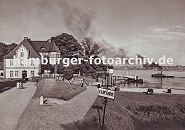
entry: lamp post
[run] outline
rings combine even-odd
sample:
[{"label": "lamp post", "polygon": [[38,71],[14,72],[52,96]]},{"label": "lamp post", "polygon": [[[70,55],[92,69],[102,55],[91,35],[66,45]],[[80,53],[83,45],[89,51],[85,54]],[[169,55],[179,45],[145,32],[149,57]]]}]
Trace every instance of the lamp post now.
[{"label": "lamp post", "polygon": [[[112,81],[113,72],[113,68],[108,68],[107,66],[107,73],[105,74],[107,74],[106,78],[107,82],[107,89],[108,91],[108,87],[113,85],[112,84],[113,79]],[[103,113],[103,117],[102,121],[101,130],[105,129],[104,128],[105,117],[106,107],[108,102],[108,98],[106,97],[105,96],[103,102],[104,106]]]},{"label": "lamp post", "polygon": [[113,72],[113,68],[111,68],[107,67],[107,87],[111,86],[112,84],[112,80]]}]

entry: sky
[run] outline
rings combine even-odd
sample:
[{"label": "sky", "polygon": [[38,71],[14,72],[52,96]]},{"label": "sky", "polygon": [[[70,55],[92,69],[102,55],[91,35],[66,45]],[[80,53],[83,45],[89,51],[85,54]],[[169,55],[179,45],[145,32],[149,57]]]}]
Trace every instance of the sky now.
[{"label": "sky", "polygon": [[140,54],[144,56],[158,58],[164,55],[167,57],[173,57],[175,65],[185,65],[185,0],[0,0],[0,42],[9,43],[20,43],[23,39],[23,37],[28,37],[34,40],[46,40],[53,36],[55,36],[65,32],[73,35],[80,41],[85,37],[90,36],[99,41],[105,41],[112,46],[116,48],[123,48],[128,56],[133,56],[137,54]]}]

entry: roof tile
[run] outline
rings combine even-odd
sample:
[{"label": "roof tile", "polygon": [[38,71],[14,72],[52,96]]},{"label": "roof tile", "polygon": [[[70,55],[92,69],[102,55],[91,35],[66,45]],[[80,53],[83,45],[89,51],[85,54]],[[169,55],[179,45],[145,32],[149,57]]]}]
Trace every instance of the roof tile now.
[{"label": "roof tile", "polygon": [[16,54],[16,50],[22,45],[24,45],[30,52],[30,57],[33,58],[40,58],[40,54],[38,53],[42,52],[40,53],[47,52],[60,52],[59,48],[57,47],[55,43],[50,41],[51,40],[45,41],[31,41],[30,39],[26,38],[20,43],[20,44],[11,51],[8,55],[4,56],[4,59],[12,59],[15,54]]}]

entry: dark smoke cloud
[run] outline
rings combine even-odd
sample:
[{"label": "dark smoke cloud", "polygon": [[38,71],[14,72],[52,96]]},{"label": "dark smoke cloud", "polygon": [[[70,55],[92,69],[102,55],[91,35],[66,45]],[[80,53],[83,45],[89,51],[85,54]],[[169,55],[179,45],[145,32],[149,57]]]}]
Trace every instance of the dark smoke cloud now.
[{"label": "dark smoke cloud", "polygon": [[[73,33],[78,40],[80,40],[84,39],[87,35],[91,33],[93,29],[92,30],[92,25],[95,18],[96,13],[90,10],[84,9],[77,6],[74,2],[66,0],[34,0],[34,2],[25,0],[19,0],[19,4],[17,4],[18,11],[20,8],[30,16],[33,17],[39,17],[39,20],[35,19],[33,20],[40,21],[41,21],[41,24],[44,25],[48,24],[48,26],[55,21],[56,21],[57,25],[52,24],[54,25],[52,26],[60,26],[60,22],[62,27],[64,25],[69,31]],[[23,5],[25,6],[20,6]],[[30,8],[33,7],[35,8]],[[62,29],[61,32],[63,31]]]},{"label": "dark smoke cloud", "polygon": [[101,54],[101,56],[103,56],[115,58],[124,58],[128,57],[126,54],[125,50],[122,48],[116,48],[111,44],[105,40],[103,40],[97,43],[101,44],[100,45],[104,50]]},{"label": "dark smoke cloud", "polygon": [[87,36],[91,31],[92,24],[94,19],[95,19],[95,12],[89,11],[84,11],[83,9],[73,6],[65,1],[63,0],[59,2],[59,3],[61,7],[61,12],[64,18],[64,23],[67,27],[77,38],[81,40]]}]

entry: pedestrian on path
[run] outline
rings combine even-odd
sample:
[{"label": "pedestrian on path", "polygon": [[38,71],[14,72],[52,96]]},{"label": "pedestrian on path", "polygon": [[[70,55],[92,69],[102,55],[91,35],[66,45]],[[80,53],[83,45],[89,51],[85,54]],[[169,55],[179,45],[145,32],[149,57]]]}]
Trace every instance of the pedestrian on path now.
[{"label": "pedestrian on path", "polygon": [[81,87],[83,87],[84,86],[85,78],[82,78],[82,82]]}]

